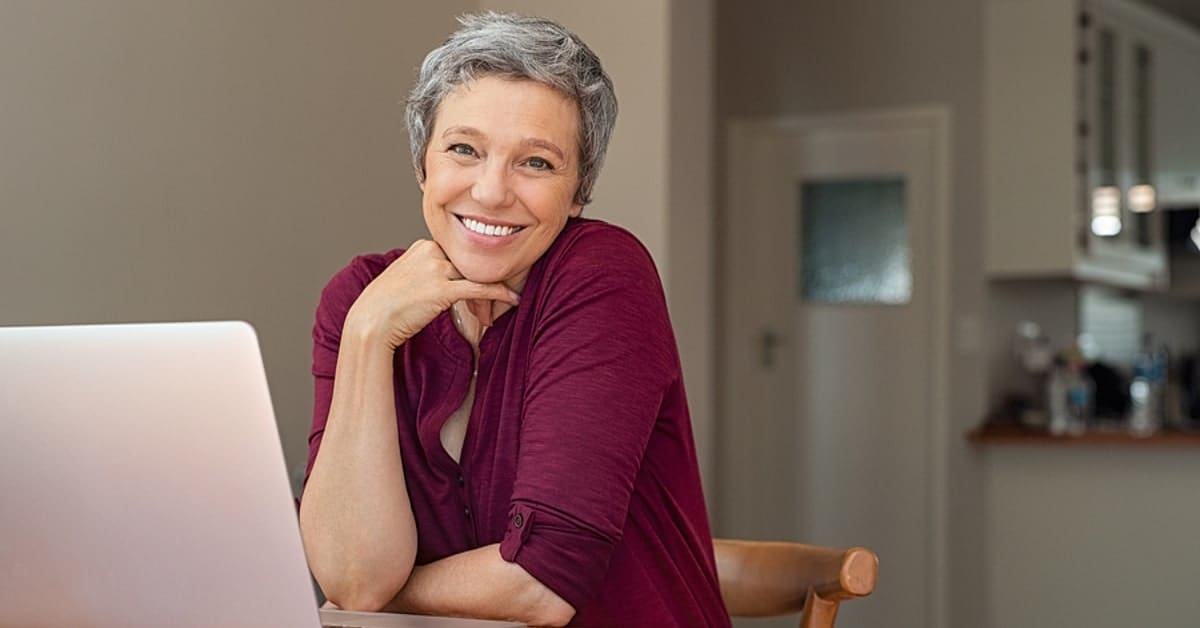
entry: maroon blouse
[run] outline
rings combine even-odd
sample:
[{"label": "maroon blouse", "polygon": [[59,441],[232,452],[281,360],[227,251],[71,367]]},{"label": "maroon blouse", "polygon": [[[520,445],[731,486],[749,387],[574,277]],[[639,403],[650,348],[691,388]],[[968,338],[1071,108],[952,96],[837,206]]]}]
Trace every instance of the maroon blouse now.
[{"label": "maroon blouse", "polygon": [[[440,427],[464,401],[472,372],[473,352],[445,312],[398,349],[395,356],[395,390],[401,454],[418,533],[418,565],[497,542],[503,558],[521,566],[578,610],[572,626],[729,626],[717,583],[711,540],[677,350],[659,277],[647,250],[626,231],[599,221],[574,218],[530,271],[519,306],[506,312],[482,338],[475,396],[459,464],[442,448]],[[318,453],[330,405],[341,330],[346,314],[364,287],[403,252],[358,256],[326,285],[315,317],[313,367],[316,387],[308,469]]]}]

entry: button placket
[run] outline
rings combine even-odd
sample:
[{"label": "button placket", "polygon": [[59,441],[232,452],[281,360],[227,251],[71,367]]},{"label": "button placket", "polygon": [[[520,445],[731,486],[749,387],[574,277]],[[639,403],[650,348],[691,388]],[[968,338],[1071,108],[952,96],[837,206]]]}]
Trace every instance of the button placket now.
[{"label": "button placket", "polygon": [[470,505],[471,504],[470,493],[466,481],[465,473],[461,469],[454,475],[454,481],[459,490],[459,498],[462,505],[462,512],[464,517],[469,523],[467,529],[471,543],[475,543],[478,536],[474,518],[474,513]]}]

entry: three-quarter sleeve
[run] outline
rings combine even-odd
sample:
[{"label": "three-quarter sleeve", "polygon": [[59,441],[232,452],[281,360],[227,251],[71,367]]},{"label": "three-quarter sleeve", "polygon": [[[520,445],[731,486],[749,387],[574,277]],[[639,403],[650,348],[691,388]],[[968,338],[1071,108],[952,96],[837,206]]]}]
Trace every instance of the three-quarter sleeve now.
[{"label": "three-quarter sleeve", "polygon": [[667,388],[679,375],[678,357],[660,281],[649,254],[635,238],[622,230],[611,228],[586,232],[561,252],[562,259],[547,270],[531,349],[516,474],[507,527],[500,549],[503,559],[515,562],[573,606],[580,609],[602,581],[625,524],[633,489]]},{"label": "three-quarter sleeve", "polygon": [[315,313],[312,331],[312,374],[314,378],[313,418],[308,440],[309,450],[304,482],[306,483],[317,455],[331,404],[342,329],[349,310],[363,290],[378,273],[380,264],[387,265],[382,255],[358,256],[332,277],[323,290]]}]

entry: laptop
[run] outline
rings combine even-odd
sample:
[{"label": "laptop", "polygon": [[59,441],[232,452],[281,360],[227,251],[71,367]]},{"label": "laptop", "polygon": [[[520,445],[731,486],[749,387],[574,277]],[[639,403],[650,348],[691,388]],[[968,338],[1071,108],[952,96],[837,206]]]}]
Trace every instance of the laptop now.
[{"label": "laptop", "polygon": [[188,323],[0,328],[0,627],[194,628],[316,628],[324,624],[373,628],[496,628],[521,624],[476,620],[318,611],[298,529],[298,523],[255,331],[245,322]]}]

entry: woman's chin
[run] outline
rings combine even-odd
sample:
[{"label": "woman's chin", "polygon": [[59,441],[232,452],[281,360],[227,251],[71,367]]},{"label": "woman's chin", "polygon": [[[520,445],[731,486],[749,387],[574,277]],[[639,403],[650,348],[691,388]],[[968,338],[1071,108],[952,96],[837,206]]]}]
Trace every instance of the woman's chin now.
[{"label": "woman's chin", "polygon": [[502,269],[494,265],[477,264],[465,263],[461,265],[452,261],[455,265],[455,267],[464,278],[475,283],[483,284],[504,283],[511,277],[511,273],[507,273]]},{"label": "woman's chin", "polygon": [[517,290],[531,268],[514,269],[519,260],[506,259],[500,256],[477,255],[472,251],[443,246],[449,260],[464,279],[481,284],[492,284],[501,283]]}]

